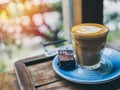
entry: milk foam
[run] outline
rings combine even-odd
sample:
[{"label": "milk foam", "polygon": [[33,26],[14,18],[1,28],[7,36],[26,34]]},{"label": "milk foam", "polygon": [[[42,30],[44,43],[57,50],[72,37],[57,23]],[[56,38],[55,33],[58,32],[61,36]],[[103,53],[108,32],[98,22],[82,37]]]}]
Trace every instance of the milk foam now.
[{"label": "milk foam", "polygon": [[87,34],[96,33],[102,30],[101,28],[94,26],[80,26],[78,30],[75,32],[80,33]]}]

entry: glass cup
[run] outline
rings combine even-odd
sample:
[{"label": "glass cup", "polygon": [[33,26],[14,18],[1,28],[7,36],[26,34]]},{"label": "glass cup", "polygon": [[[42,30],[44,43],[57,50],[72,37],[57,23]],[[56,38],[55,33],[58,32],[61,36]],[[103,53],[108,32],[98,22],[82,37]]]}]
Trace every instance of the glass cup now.
[{"label": "glass cup", "polygon": [[82,24],[76,25],[72,27],[70,31],[71,31],[72,35],[72,42],[75,55],[76,61],[77,59],[77,64],[81,66],[83,68],[92,70],[93,69],[98,69],[96,68],[100,67],[100,61],[101,55],[105,46],[107,36],[108,32],[109,31],[107,27],[103,25],[94,23],[84,23]]}]

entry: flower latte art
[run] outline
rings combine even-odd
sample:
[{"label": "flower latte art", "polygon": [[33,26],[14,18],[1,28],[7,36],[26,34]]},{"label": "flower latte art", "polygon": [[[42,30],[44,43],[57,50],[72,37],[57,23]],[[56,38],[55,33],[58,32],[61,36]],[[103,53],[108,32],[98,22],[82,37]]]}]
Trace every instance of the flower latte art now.
[{"label": "flower latte art", "polygon": [[96,33],[102,30],[101,28],[94,26],[82,26],[78,27],[81,28],[76,31],[78,33],[82,33],[86,34],[91,33]]},{"label": "flower latte art", "polygon": [[94,24],[90,23],[88,24],[87,22],[86,24],[82,24],[76,25],[75,26],[71,28],[71,32],[74,34],[79,35],[76,37],[80,38],[79,37],[87,38],[91,38],[92,37],[93,38],[100,37],[104,35],[106,35],[107,31],[108,33],[108,28],[104,26],[99,24]]}]

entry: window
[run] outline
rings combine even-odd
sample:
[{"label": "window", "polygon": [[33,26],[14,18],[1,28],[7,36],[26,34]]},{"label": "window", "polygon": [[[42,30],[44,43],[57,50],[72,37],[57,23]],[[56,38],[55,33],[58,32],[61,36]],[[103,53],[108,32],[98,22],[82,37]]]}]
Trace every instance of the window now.
[{"label": "window", "polygon": [[[64,28],[63,9],[63,4],[62,0],[0,0],[0,71],[4,71],[9,66],[13,64],[16,60],[19,60],[23,58],[30,57],[40,54],[44,52],[44,49],[40,47],[42,43],[51,42],[67,38],[68,37],[65,37],[64,33],[67,33]],[[68,4],[68,3],[69,2],[65,3]]]},{"label": "window", "polygon": [[120,37],[120,8],[119,10],[120,6],[120,0],[104,0],[104,24],[109,27],[110,33],[109,31],[108,40],[108,46],[115,49],[120,50],[120,41],[119,43]]},{"label": "window", "polygon": [[[15,61],[28,57],[30,57],[41,54],[45,51],[44,50],[41,46],[41,44],[48,42],[52,42],[58,40],[64,39],[68,39],[70,38],[70,34],[69,30],[73,20],[72,21],[72,3],[74,3],[74,1],[72,0],[63,0],[65,1],[59,0],[0,0],[0,72],[5,71],[9,69],[11,69],[12,66]],[[79,0],[75,0],[75,2],[79,2]],[[79,4],[77,4],[78,6],[79,9]],[[75,4],[73,5],[74,7],[75,5]]]}]

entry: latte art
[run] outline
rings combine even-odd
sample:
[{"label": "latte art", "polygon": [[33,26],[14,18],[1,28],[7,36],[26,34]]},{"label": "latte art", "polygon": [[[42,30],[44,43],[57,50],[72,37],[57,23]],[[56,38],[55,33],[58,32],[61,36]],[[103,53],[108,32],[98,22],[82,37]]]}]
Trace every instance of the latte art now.
[{"label": "latte art", "polygon": [[78,33],[84,33],[85,34],[96,33],[102,30],[101,28],[94,26],[80,26],[78,30],[75,31]]},{"label": "latte art", "polygon": [[107,34],[108,30],[108,28],[102,25],[98,24],[88,23],[84,23],[86,24],[81,24],[73,26],[71,29],[71,31],[72,33],[78,35],[75,37],[82,38],[80,37],[87,38],[94,38],[103,36]]}]

